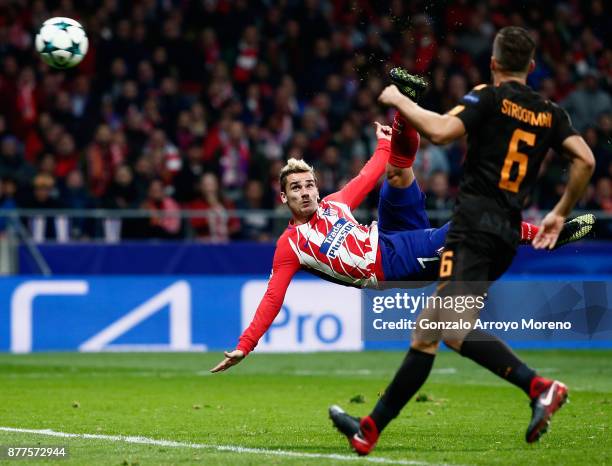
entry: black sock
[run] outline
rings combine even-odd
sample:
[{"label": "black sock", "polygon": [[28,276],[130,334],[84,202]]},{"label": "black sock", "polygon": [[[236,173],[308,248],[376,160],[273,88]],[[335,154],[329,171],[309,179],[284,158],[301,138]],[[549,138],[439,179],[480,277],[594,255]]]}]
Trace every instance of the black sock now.
[{"label": "black sock", "polygon": [[536,373],[518,358],[516,354],[500,339],[494,335],[483,331],[479,329],[473,329],[466,337],[461,346],[460,354],[471,359],[475,362],[520,388],[529,396],[531,382]]},{"label": "black sock", "polygon": [[415,393],[419,390],[426,380],[431,370],[436,355],[430,354],[413,349],[410,349],[400,367],[383,395],[379,400],[370,415],[377,427],[379,434],[387,426],[390,421],[398,415],[401,410]]}]

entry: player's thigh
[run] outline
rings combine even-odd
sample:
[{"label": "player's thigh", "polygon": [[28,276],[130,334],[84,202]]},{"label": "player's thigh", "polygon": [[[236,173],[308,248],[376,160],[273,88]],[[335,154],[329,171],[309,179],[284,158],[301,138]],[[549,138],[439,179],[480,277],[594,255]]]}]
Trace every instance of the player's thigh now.
[{"label": "player's thigh", "polygon": [[496,250],[495,260],[492,262],[489,273],[489,280],[494,281],[501,277],[510,267],[516,254],[516,249],[508,245],[504,242],[500,241]]},{"label": "player's thigh", "polygon": [[487,240],[486,236],[476,233],[472,233],[464,235],[460,234],[456,234],[451,231],[448,235],[441,257],[439,276],[441,281],[455,281],[466,282],[487,281],[488,279],[495,252],[490,246]]},{"label": "player's thigh", "polygon": [[383,266],[386,280],[393,281],[427,281],[436,280],[438,271],[439,256],[438,252],[439,246],[432,241],[432,229],[420,229],[416,230],[409,230],[388,234],[383,232],[379,233],[379,242],[382,246]]},{"label": "player's thigh", "polygon": [[451,231],[448,236],[444,251],[441,255],[439,277],[440,282],[439,291],[447,294],[464,293],[468,291],[481,295],[488,289],[489,283],[498,279],[509,267],[517,251],[499,237],[483,232],[472,232],[468,234],[456,234]]},{"label": "player's thigh", "polygon": [[378,208],[378,225],[380,230],[387,233],[430,228],[430,223],[425,210],[425,196],[415,180],[408,188],[394,188],[385,180],[381,189]]},{"label": "player's thigh", "polygon": [[451,347],[457,348],[474,326],[484,305],[486,295],[489,285],[491,266],[495,253],[492,244],[485,238],[475,238],[475,242],[451,236],[446,244],[440,263],[440,281],[431,303],[439,309],[436,314],[441,327],[439,334],[441,340]]}]

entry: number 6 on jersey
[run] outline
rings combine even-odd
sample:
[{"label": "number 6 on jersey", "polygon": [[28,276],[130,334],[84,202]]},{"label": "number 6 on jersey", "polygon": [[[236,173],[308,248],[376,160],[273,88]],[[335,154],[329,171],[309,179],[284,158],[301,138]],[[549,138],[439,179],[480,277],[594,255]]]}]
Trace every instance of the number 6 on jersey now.
[{"label": "number 6 on jersey", "polygon": [[[518,193],[520,185],[527,173],[528,159],[527,155],[518,151],[519,140],[533,147],[535,144],[535,134],[530,132],[524,131],[520,129],[516,129],[513,133],[501,173],[499,184],[499,188],[516,193]],[[515,180],[510,180],[511,172],[514,163],[518,163],[518,174]]]}]

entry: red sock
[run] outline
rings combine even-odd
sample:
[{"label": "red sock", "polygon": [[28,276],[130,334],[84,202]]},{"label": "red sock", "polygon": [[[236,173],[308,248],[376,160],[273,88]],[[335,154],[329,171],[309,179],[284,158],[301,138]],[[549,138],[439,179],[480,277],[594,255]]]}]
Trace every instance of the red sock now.
[{"label": "red sock", "polygon": [[542,392],[549,388],[553,381],[540,376],[535,376],[532,380],[530,386],[530,390],[529,395],[531,399],[538,397]]},{"label": "red sock", "polygon": [[520,241],[526,243],[530,243],[535,237],[539,230],[539,227],[535,225],[525,222],[521,222],[521,236]]},{"label": "red sock", "polygon": [[419,146],[420,140],[419,133],[397,112],[394,118],[392,129],[391,146],[391,150],[389,158],[389,164],[402,168],[407,168],[412,166],[415,158],[416,152]]},{"label": "red sock", "polygon": [[371,416],[366,416],[360,420],[360,428],[365,439],[371,443],[375,445],[378,439],[379,433],[378,428],[375,423]]}]

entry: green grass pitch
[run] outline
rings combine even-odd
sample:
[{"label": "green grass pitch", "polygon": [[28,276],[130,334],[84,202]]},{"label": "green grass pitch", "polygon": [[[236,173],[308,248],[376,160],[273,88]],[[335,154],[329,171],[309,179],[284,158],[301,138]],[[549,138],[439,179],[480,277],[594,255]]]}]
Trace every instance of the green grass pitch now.
[{"label": "green grass pitch", "polygon": [[[428,401],[410,402],[397,420],[385,431],[375,452],[364,460],[353,456],[345,439],[333,429],[327,417],[327,407],[336,402],[355,415],[367,414],[403,357],[402,353],[386,352],[253,355],[224,374],[210,375],[207,370],[220,360],[220,354],[44,354],[0,356],[0,427],[57,431],[65,433],[136,436],[182,443],[171,445],[132,443],[104,438],[56,438],[38,434],[0,431],[0,445],[68,445],[69,459],[43,462],[37,459],[36,464],[128,465],[179,464],[234,465],[284,464],[296,465],[335,464],[373,464],[376,459],[386,464],[579,465],[612,463],[610,420],[612,416],[612,351],[542,351],[521,353],[527,362],[546,376],[562,379],[570,387],[570,402],[554,418],[551,430],[538,444],[528,445],[523,440],[530,413],[526,395],[473,363],[450,352],[440,353],[431,376],[422,391]],[[218,446],[255,448],[249,451],[222,450]],[[3,464],[34,464],[25,460]],[[274,456],[268,450],[283,450]]]}]

